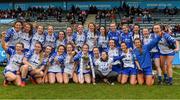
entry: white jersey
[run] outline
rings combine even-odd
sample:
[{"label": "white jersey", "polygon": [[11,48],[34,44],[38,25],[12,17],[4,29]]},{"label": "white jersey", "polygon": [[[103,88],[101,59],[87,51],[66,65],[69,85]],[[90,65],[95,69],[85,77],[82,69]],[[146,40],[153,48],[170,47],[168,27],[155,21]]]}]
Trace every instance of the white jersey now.
[{"label": "white jersey", "polygon": [[107,48],[108,41],[106,37],[101,35],[100,35],[98,39],[98,47]]},{"label": "white jersey", "polygon": [[10,59],[8,65],[4,68],[7,70],[14,71],[18,71],[21,66],[24,55],[25,54],[21,54],[21,55],[16,53],[16,54],[10,56]]},{"label": "white jersey", "polygon": [[163,54],[167,54],[175,52],[174,51],[174,50],[169,48],[168,45],[167,40],[166,42],[165,38],[161,38],[161,39],[158,44],[159,50],[160,48],[160,53]]},{"label": "white jersey", "polygon": [[134,58],[132,52],[129,51],[129,48],[127,53],[123,52],[122,52],[121,56],[123,56],[122,63],[123,61],[123,67],[125,68],[132,67],[130,68],[135,68],[134,62]]},{"label": "white jersey", "polygon": [[[143,44],[145,45],[151,42],[153,39],[151,35],[151,34],[148,36],[143,38]],[[158,52],[158,51],[157,47],[155,47],[149,52]],[[154,39],[156,36],[155,34],[155,36]]]},{"label": "white jersey", "polygon": [[89,46],[89,50],[92,51],[92,50],[96,45],[96,38],[94,34],[95,33],[91,33],[89,30],[87,33],[87,41],[86,42]]},{"label": "white jersey", "polygon": [[56,37],[54,34],[54,33],[51,35],[47,34],[45,38],[45,42],[44,47],[48,46],[48,45],[54,48],[55,47]]},{"label": "white jersey", "polygon": [[16,32],[14,28],[10,28],[12,29],[8,29],[6,34],[6,38],[5,39],[9,47],[10,46],[15,46],[15,44],[19,42],[19,38],[21,35],[22,31]]},{"label": "white jersey", "polygon": [[73,37],[71,36],[66,36],[67,42],[67,43],[72,42],[73,42]]},{"label": "white jersey", "polygon": [[[113,59],[115,55],[116,56],[119,56],[119,50],[116,48],[113,49],[109,48],[108,53],[110,59]],[[121,63],[119,61],[115,61],[114,63],[113,61],[113,65],[116,65]]]},{"label": "white jersey", "polygon": [[20,36],[20,37],[19,41],[24,44],[24,48],[26,49],[30,49],[30,46],[31,42],[30,44],[32,36],[31,38],[29,35],[29,33],[27,33],[23,32]]},{"label": "white jersey", "polygon": [[82,47],[86,40],[86,38],[83,32],[81,35],[77,33],[77,35],[75,39],[75,42],[76,46]]},{"label": "white jersey", "polygon": [[71,57],[71,56],[67,54],[65,58],[64,64],[65,68],[64,67],[64,72],[69,74],[72,75],[74,64],[74,63],[70,61]]},{"label": "white jersey", "polygon": [[33,50],[36,42],[41,42],[39,43],[43,44],[45,39],[45,35],[43,34],[41,34],[41,35],[36,32],[33,37],[32,39],[31,46],[31,50]]},{"label": "white jersey", "polygon": [[95,61],[95,65],[97,66],[99,71],[105,76],[109,74],[112,70],[111,65],[112,67],[111,63],[112,65],[112,59],[106,60],[108,61],[103,61],[99,59]]}]

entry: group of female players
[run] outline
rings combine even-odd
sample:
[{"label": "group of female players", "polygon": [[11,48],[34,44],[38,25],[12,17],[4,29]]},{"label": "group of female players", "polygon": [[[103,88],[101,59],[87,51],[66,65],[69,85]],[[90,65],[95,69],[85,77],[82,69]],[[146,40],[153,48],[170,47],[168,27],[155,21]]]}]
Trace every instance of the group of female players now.
[{"label": "group of female players", "polygon": [[[18,21],[14,23],[13,27],[6,31],[2,32],[1,43],[3,48],[6,52],[8,56],[8,62],[3,72],[4,80],[3,85],[6,86],[10,84],[14,84],[18,86],[26,86],[29,80],[34,84],[38,84],[49,83],[49,84],[60,83],[68,84],[69,82],[80,83],[78,84],[90,83],[97,84],[95,83],[104,82],[113,85],[116,80],[119,83],[124,84],[129,83],[133,85],[138,84],[145,84],[149,86],[153,85],[155,77],[154,78],[152,71],[154,65],[157,71],[158,84],[162,84],[164,82],[169,85],[172,85],[173,81],[172,62],[175,54],[179,49],[179,43],[167,32],[163,30],[160,24],[155,24],[152,28],[153,32],[146,28],[140,29],[139,25],[135,25],[131,28],[127,25],[122,25],[121,30],[117,30],[115,23],[111,23],[109,29],[103,26],[98,29],[94,23],[88,23],[88,29],[85,31],[83,25],[79,25],[74,29],[70,27],[67,27],[66,31],[61,31],[58,33],[54,33],[54,27],[50,25],[48,26],[46,31],[42,25],[39,25],[34,27],[29,23]],[[162,80],[162,74],[164,77]]]}]

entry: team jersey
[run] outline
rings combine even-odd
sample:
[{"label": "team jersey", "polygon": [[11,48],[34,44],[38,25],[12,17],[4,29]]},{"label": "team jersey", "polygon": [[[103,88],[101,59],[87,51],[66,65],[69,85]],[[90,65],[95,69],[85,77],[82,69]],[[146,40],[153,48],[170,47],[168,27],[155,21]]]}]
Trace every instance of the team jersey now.
[{"label": "team jersey", "polygon": [[112,70],[111,66],[113,65],[111,65],[113,61],[112,59],[108,59],[107,61],[103,61],[100,59],[99,59],[95,61],[95,65],[99,68],[96,68],[105,76],[109,74]]},{"label": "team jersey", "polygon": [[8,29],[6,33],[5,40],[7,42],[8,46],[15,46],[15,44],[19,42],[19,38],[21,35],[22,31],[16,32],[14,28],[9,28],[11,29]]},{"label": "team jersey", "polygon": [[24,48],[26,49],[30,49],[30,46],[32,37],[28,35],[30,34],[28,33],[22,32],[22,34],[20,36],[19,41],[24,44]]},{"label": "team jersey", "polygon": [[7,55],[8,53],[10,57],[7,65],[5,68],[7,70],[14,71],[18,71],[21,66],[23,62],[22,62],[24,55],[24,53],[20,54],[18,54],[15,52],[16,51],[10,48],[9,47],[6,51]]},{"label": "team jersey", "polygon": [[77,32],[76,31],[73,35],[73,41],[76,45],[78,47],[82,47],[83,45],[86,41],[86,37],[85,33],[80,34]]},{"label": "team jersey", "polygon": [[45,33],[45,40],[44,47],[51,46],[53,48],[55,48],[55,44],[57,37],[54,32],[52,35],[50,35],[47,33]]},{"label": "team jersey", "polygon": [[136,48],[132,51],[135,53],[137,60],[139,63],[141,67],[141,68],[145,68],[152,67],[151,57],[150,54],[150,50],[156,46],[160,40],[161,38],[162,37],[158,36],[157,37],[153,39],[150,43],[147,44],[142,46],[142,52],[139,52],[141,51],[137,48]]},{"label": "team jersey", "polygon": [[86,33],[85,31],[86,37],[86,44],[90,45],[89,46],[89,50],[92,51],[92,49],[96,46],[97,42],[97,36],[93,33],[89,31],[87,31]]},{"label": "team jersey", "polygon": [[104,36],[101,35],[98,37],[97,46],[103,48],[107,48],[108,44],[108,38]]},{"label": "team jersey", "polygon": [[83,73],[88,73],[91,69],[92,65],[90,64],[93,64],[92,60],[92,56],[89,54],[85,56],[82,52],[79,52],[79,53],[75,55],[74,60],[76,62],[80,61],[79,62],[79,70],[78,70],[80,73],[81,69]]},{"label": "team jersey", "polygon": [[[114,56],[119,56],[119,52],[118,48],[114,48],[114,49],[109,48],[106,50],[108,53],[108,55],[111,60],[112,58],[113,60]],[[115,65],[120,64],[120,62],[118,61],[116,61],[111,64]]]},{"label": "team jersey", "polygon": [[62,67],[63,63],[62,63],[65,58],[64,54],[60,55],[59,56],[57,52],[56,52],[49,58],[49,62],[52,64],[49,66],[48,72],[62,72]]},{"label": "team jersey", "polygon": [[33,50],[35,46],[35,43],[38,42],[39,42],[44,45],[45,40],[45,36],[43,32],[43,34],[40,34],[36,32],[33,36],[32,38],[31,45],[31,50]]},{"label": "team jersey", "polygon": [[[31,50],[25,54],[25,57],[27,58],[30,64],[32,64],[35,68],[39,68],[42,67],[43,65],[46,65],[46,62],[45,61],[43,61],[43,58],[41,58],[41,54],[36,54],[34,50]],[[42,57],[43,57],[43,56]]]},{"label": "team jersey", "polygon": [[64,61],[64,67],[65,65],[64,72],[65,72],[72,75],[73,70],[74,66],[73,58],[71,58],[71,56],[67,54],[66,55]]},{"label": "team jersey", "polygon": [[163,54],[167,54],[172,53],[175,51],[173,49],[168,46],[173,45],[174,45],[176,41],[176,40],[167,33],[164,33],[162,38],[161,39],[158,44],[159,50],[160,48],[160,53]]},{"label": "team jersey", "polygon": [[67,35],[66,37],[67,41],[67,43],[73,42],[73,36],[72,35],[70,36]]},{"label": "team jersey", "polygon": [[143,36],[142,35],[142,33],[138,32],[140,33],[136,34],[133,32],[131,32],[132,36],[132,38],[133,42],[136,38],[139,38],[141,41]]},{"label": "team jersey", "polygon": [[[145,45],[151,42],[157,35],[155,33],[151,33],[147,36],[143,36],[142,40],[143,44],[144,45]],[[150,52],[155,52],[153,53],[158,52],[159,52],[158,47],[158,46],[154,47]]]},{"label": "team jersey", "polygon": [[117,47],[120,47],[120,32],[118,31],[114,32],[110,31],[108,33],[108,40],[112,39],[115,40],[115,43]]},{"label": "team jersey", "polygon": [[130,32],[128,33],[121,33],[121,39],[120,37],[121,41],[121,42],[125,42],[128,48],[133,48],[133,46],[132,33]]},{"label": "team jersey", "polygon": [[136,57],[134,53],[133,53],[129,48],[127,53],[123,52],[122,51],[119,57],[114,57],[114,61],[119,60],[121,60],[123,63],[123,68],[130,68],[128,67],[133,68],[135,68],[135,63],[134,63],[136,59]]},{"label": "team jersey", "polygon": [[56,48],[60,45],[66,46],[67,42],[66,38],[65,40],[64,38],[61,42],[58,38],[58,40],[56,40]]}]

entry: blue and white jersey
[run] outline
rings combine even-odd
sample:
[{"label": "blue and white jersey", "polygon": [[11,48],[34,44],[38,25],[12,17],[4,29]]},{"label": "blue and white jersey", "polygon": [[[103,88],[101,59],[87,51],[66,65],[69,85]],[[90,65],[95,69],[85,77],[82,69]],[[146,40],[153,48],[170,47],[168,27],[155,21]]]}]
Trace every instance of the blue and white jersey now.
[{"label": "blue and white jersey", "polygon": [[64,54],[60,55],[59,56],[57,52],[56,52],[49,58],[49,62],[52,64],[49,66],[48,72],[62,72],[62,65],[65,58]]},{"label": "blue and white jersey", "polygon": [[79,68],[78,72],[80,72],[81,71],[81,67],[82,67],[82,72],[84,73],[88,73],[91,69],[91,64],[93,64],[92,60],[92,56],[89,54],[85,56],[82,52],[80,52],[74,56],[74,60],[75,62],[79,62]]},{"label": "blue and white jersey", "polygon": [[36,41],[37,42],[41,42],[39,43],[44,44],[45,40],[45,35],[44,34],[40,34],[36,32],[33,36],[32,38],[31,45],[31,50],[33,50],[35,46]]},{"label": "blue and white jersey", "polygon": [[126,68],[130,67],[131,68],[135,68],[135,63],[134,63],[136,59],[136,57],[134,53],[130,50],[128,48],[128,52],[127,53],[123,52],[119,55],[122,57],[123,67]]},{"label": "blue and white jersey", "polygon": [[113,32],[109,31],[108,34],[108,40],[112,39],[115,40],[115,43],[117,47],[120,47],[120,32],[119,31]]},{"label": "blue and white jersey", "polygon": [[56,40],[56,44],[55,42],[56,48],[60,45],[66,46],[67,42],[66,38],[65,40],[64,38],[61,42],[58,38],[58,40]]},{"label": "blue and white jersey", "polygon": [[77,32],[76,31],[73,35],[73,41],[76,45],[78,47],[82,47],[83,45],[86,41],[86,37],[85,33],[80,34]]},{"label": "blue and white jersey", "polygon": [[26,49],[30,49],[31,41],[32,37],[28,35],[30,34],[28,33],[22,32],[22,34],[20,36],[19,41],[24,44],[24,48]]},{"label": "blue and white jersey", "polygon": [[136,34],[133,32],[131,32],[132,36],[132,38],[133,42],[136,38],[139,38],[141,41],[143,37],[142,33],[138,32],[140,33]]},{"label": "blue and white jersey", "polygon": [[125,42],[128,48],[133,48],[133,46],[132,33],[130,32],[128,33],[121,33],[121,42]]},{"label": "blue and white jersey", "polygon": [[96,68],[105,76],[109,74],[112,70],[112,67],[111,69],[113,60],[111,59],[106,60],[108,61],[103,61],[100,59],[99,59],[95,61],[95,65],[99,68]]},{"label": "blue and white jersey", "polygon": [[19,38],[21,35],[22,31],[16,32],[14,28],[11,28],[7,30],[5,40],[7,42],[8,46],[15,46],[15,44],[19,42]]},{"label": "blue and white jersey", "polygon": [[135,53],[137,60],[139,63],[141,67],[141,68],[145,68],[152,67],[151,57],[150,54],[150,50],[156,46],[161,39],[160,35],[159,37],[158,35],[157,37],[153,39],[150,43],[147,44],[142,46],[142,52],[139,52],[141,51],[137,48],[136,48],[132,51]]},{"label": "blue and white jersey", "polygon": [[69,74],[72,75],[74,66],[74,62],[72,57],[70,55],[66,54],[64,61],[64,67],[65,65],[64,72]]},{"label": "blue and white jersey", "polygon": [[167,54],[175,52],[174,51],[173,49],[169,48],[169,45],[171,45],[175,44],[176,41],[175,38],[174,38],[167,33],[164,33],[162,38],[161,39],[158,44],[159,50],[160,48],[160,53],[163,54]]},{"label": "blue and white jersey", "polygon": [[[145,45],[149,43],[155,38],[156,38],[157,35],[155,33],[151,33],[147,36],[143,36],[142,43],[143,41],[143,45]],[[159,52],[158,47],[158,46],[154,47],[150,52],[156,53],[154,52]]]},{"label": "blue and white jersey", "polygon": [[67,35],[66,37],[67,43],[73,42],[73,36],[69,36]]},{"label": "blue and white jersey", "polygon": [[9,47],[6,51],[7,54],[9,54],[10,58],[6,67],[5,66],[5,70],[16,71],[18,71],[21,66],[23,62],[21,61],[23,61],[24,53],[20,54],[18,54],[15,52],[16,51],[10,48]]},{"label": "blue and white jersey", "polygon": [[104,36],[100,35],[98,38],[97,45],[98,47],[105,48],[105,50],[108,46],[108,38]]},{"label": "blue and white jersey", "polygon": [[45,33],[45,40],[44,47],[50,46],[54,48],[55,48],[55,44],[57,37],[54,32],[52,35],[50,35],[47,33]]},{"label": "blue and white jersey", "polygon": [[97,42],[97,38],[96,40],[97,36],[93,35],[95,34],[89,31],[88,31],[85,33],[87,37],[86,38],[86,44],[90,45],[89,46],[89,50],[92,51],[92,49],[96,46]]},{"label": "blue and white jersey", "polygon": [[[46,65],[46,62],[45,61],[43,61],[43,58],[41,58],[41,54],[36,54],[34,50],[31,50],[25,54],[25,56],[28,60],[29,63],[32,64],[35,68],[40,68],[41,66]],[[43,57],[43,56],[42,57]]]},{"label": "blue and white jersey", "polygon": [[[113,49],[109,48],[106,50],[108,53],[108,55],[111,60],[112,58],[113,60],[114,56],[119,56],[119,52],[120,53],[118,49],[119,48],[115,48]],[[116,61],[111,64],[115,65],[120,64],[120,61]]]}]

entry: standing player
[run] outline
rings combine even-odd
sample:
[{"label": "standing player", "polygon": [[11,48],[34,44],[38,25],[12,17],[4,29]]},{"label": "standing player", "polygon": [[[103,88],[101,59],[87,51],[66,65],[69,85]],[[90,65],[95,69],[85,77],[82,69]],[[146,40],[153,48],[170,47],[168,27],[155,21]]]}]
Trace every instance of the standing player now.
[{"label": "standing player", "polygon": [[[172,63],[175,53],[175,52],[179,51],[179,45],[178,41],[177,41],[167,33],[162,32],[161,26],[158,24],[156,25],[154,25],[153,29],[156,34],[161,34],[159,33],[163,34],[161,39],[158,44],[158,46],[160,50],[160,57],[161,67],[163,71],[164,72],[167,72],[166,71],[168,72],[163,74],[165,75],[164,76],[165,79],[169,85],[172,85],[173,81],[172,76],[173,76],[172,67]],[[165,63],[167,65],[167,69],[165,65]],[[168,79],[166,78],[168,73]]]},{"label": "standing player", "polygon": [[18,21],[16,21],[13,26],[13,27],[7,30],[5,40],[7,42],[8,46],[12,48],[13,50],[15,48],[15,44],[19,42],[19,36],[21,36],[22,32],[22,22]]},{"label": "standing player", "polygon": [[43,45],[44,45],[45,39],[44,31],[44,27],[40,25],[38,27],[37,25],[37,30],[34,34],[32,38],[31,45],[31,50],[33,50],[35,46],[35,43],[38,42],[39,42]]},{"label": "standing player", "polygon": [[[162,74],[160,64],[160,56],[158,46],[155,47],[150,51],[151,55],[152,60],[153,58],[154,64],[155,66],[157,71],[158,77],[158,84],[162,84]],[[143,39],[142,40],[144,41],[142,41],[144,45],[145,45],[151,42],[156,36],[156,34],[154,33],[149,33],[149,30],[147,28],[143,28],[142,33],[143,31]]]},{"label": "standing player", "polygon": [[100,51],[102,52],[102,51],[107,49],[108,43],[107,33],[105,27],[100,27],[100,34],[98,38],[97,45]]},{"label": "standing player", "polygon": [[82,25],[78,25],[77,32],[76,31],[73,35],[73,41],[76,46],[75,49],[76,47],[77,51],[80,51],[83,45],[86,41],[86,36],[83,30],[83,26]]},{"label": "standing player", "polygon": [[24,44],[24,48],[25,52],[28,52],[30,48],[31,44],[31,40],[33,35],[33,28],[32,24],[28,23],[24,23],[24,27],[22,33],[19,37],[19,41],[23,43]]},{"label": "standing player", "polygon": [[58,35],[58,39],[56,41],[56,49],[57,49],[59,45],[64,45],[64,47],[67,43],[66,36],[65,37],[65,32],[61,31],[60,31]]}]

